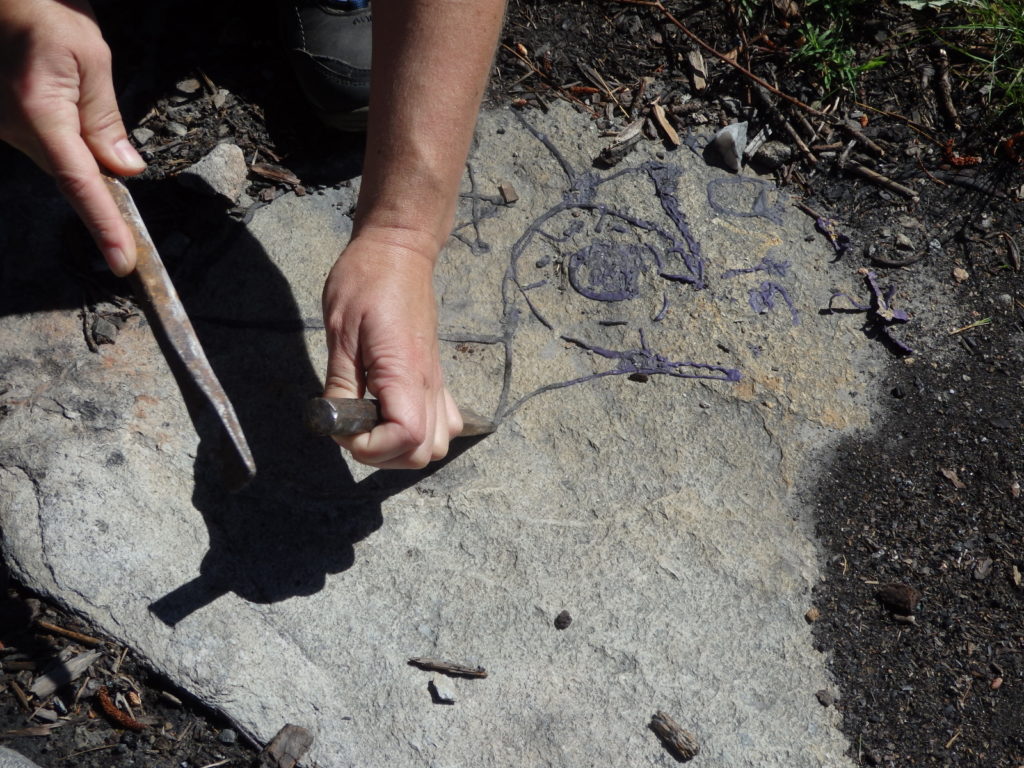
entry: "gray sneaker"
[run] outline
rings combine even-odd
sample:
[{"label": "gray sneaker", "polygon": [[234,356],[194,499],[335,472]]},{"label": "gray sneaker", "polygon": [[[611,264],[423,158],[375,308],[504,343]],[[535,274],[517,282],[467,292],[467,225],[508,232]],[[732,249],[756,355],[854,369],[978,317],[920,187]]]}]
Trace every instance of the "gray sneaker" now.
[{"label": "gray sneaker", "polygon": [[337,129],[356,132],[365,130],[369,101],[372,14],[369,0],[296,0],[281,3],[282,31],[287,52],[301,89],[322,120]]}]

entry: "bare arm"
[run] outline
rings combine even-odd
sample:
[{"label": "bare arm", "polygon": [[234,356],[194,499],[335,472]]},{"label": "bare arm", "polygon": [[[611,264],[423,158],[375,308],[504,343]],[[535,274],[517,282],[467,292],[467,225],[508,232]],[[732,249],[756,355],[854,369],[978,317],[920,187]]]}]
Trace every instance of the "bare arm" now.
[{"label": "bare arm", "polygon": [[432,281],[433,267],[452,225],[459,185],[502,18],[505,0],[375,0],[374,5],[374,50],[366,159],[353,236],[329,276],[324,291],[324,312],[328,335],[329,357],[325,395],[339,397],[361,397],[367,389],[380,399],[385,422],[369,433],[340,440],[359,461],[380,467],[419,467],[446,454],[449,438],[461,429],[461,419],[443,383],[438,349],[436,309]]}]

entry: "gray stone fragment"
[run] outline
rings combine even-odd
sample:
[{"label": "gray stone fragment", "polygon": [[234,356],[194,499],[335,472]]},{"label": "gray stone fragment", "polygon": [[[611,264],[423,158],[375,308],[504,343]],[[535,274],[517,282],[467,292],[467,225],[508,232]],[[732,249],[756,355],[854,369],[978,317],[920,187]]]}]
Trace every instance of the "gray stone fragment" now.
[{"label": "gray stone fragment", "polygon": [[214,106],[219,109],[225,106],[230,93],[227,89],[220,89],[213,95],[212,100]]},{"label": "gray stone fragment", "polygon": [[229,728],[225,728],[218,733],[217,739],[221,744],[230,745],[236,743],[238,738],[237,733],[234,729]]},{"label": "gray stone fragment", "polygon": [[913,241],[904,233],[896,233],[895,242],[896,247],[902,250],[911,250],[914,248]]},{"label": "gray stone fragment", "polygon": [[30,760],[19,753],[7,747],[0,746],[0,768],[40,768],[38,764]]},{"label": "gray stone fragment", "polygon": [[771,171],[776,169],[790,160],[793,154],[793,150],[789,145],[779,141],[766,141],[759,149],[751,159],[758,164],[766,171]]},{"label": "gray stone fragment", "polygon": [[[491,415],[505,398],[501,429],[426,473],[390,473],[350,464],[336,446],[309,439],[297,416],[304,398],[321,387],[327,348],[320,307],[323,281],[350,235],[355,186],[303,196],[284,193],[220,236],[194,239],[178,283],[214,368],[232,395],[261,468],[252,486],[232,496],[219,487],[210,441],[202,441],[150,328],[140,315],[128,318],[114,345],[91,354],[82,342],[78,292],[55,301],[52,267],[62,247],[61,227],[39,225],[67,209],[57,193],[32,200],[39,217],[9,217],[4,237],[33,255],[14,283],[0,281],[0,302],[15,290],[39,292],[38,310],[0,316],[0,370],[11,402],[44,392],[38,408],[14,407],[0,421],[0,551],[19,584],[68,606],[208,706],[224,713],[237,733],[265,743],[288,721],[317,736],[302,764],[330,766],[466,766],[668,764],[646,722],[659,705],[699,736],[708,766],[808,768],[851,765],[834,709],[821,708],[812,694],[830,683],[803,616],[822,561],[801,494],[832,442],[869,425],[875,405],[865,396],[887,353],[862,336],[859,318],[817,313],[833,287],[854,295],[864,290],[820,236],[806,242],[809,223],[771,184],[709,166],[689,151],[653,164],[658,146],[642,144],[611,173],[591,168],[602,141],[586,117],[554,104],[550,112],[525,115],[536,135],[509,112],[484,113],[451,237],[434,273],[446,380],[457,401]],[[434,706],[424,693],[429,674],[407,664],[410,653],[484,664],[490,678],[453,682],[457,706]],[[740,379],[694,380],[653,373],[643,385],[627,380],[630,364],[660,360],[734,367]],[[619,270],[590,269],[584,255],[599,253],[641,270],[633,298],[608,303],[583,296],[611,288]],[[800,314],[797,326],[780,295],[774,310],[757,313],[748,298],[766,279],[765,257],[790,264],[777,281]],[[662,278],[657,267],[683,273],[684,218],[714,290]],[[578,617],[568,632],[555,632],[552,614],[570,605]],[[506,179],[521,195],[514,207],[491,201]],[[25,178],[0,177],[0,193],[16,200]],[[81,413],[71,421],[50,400]]]},{"label": "gray stone fragment", "polygon": [[132,130],[132,137],[139,147],[143,147],[152,139],[155,134],[151,129],[144,127],[140,127]]},{"label": "gray stone fragment", "polygon": [[719,130],[712,141],[713,146],[727,167],[734,171],[739,171],[742,165],[742,160],[747,141],[747,122],[741,122],[729,125]]},{"label": "gray stone fragment", "polygon": [[248,171],[243,152],[239,147],[231,143],[221,143],[199,161],[176,177],[181,184],[205,193],[222,196],[232,203],[237,203],[246,184]]},{"label": "gray stone fragment", "polygon": [[170,135],[181,138],[187,135],[188,131],[186,126],[176,121],[170,121],[165,124],[165,129]]},{"label": "gray stone fragment", "polygon": [[97,344],[112,344],[115,342],[117,335],[119,329],[117,325],[106,318],[98,317],[94,321],[92,327],[93,336]]}]

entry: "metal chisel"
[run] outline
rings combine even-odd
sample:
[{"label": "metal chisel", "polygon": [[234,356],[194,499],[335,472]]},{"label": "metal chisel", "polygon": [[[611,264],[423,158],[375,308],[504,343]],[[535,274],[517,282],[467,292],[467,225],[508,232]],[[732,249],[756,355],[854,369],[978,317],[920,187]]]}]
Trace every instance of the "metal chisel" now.
[{"label": "metal chisel", "polygon": [[[193,421],[202,438],[215,437],[225,482],[230,489],[237,490],[254,477],[256,470],[255,462],[231,402],[213,371],[190,321],[138,210],[126,186],[118,180],[104,176],[109,189],[135,240],[137,255],[136,269],[129,276],[140,304],[154,331],[163,353],[179,385]],[[219,435],[204,435],[209,420],[203,416],[207,412],[213,412]]]},{"label": "metal chisel", "polygon": [[[346,436],[370,431],[382,421],[379,402],[372,399],[314,397],[307,402],[305,410],[305,423],[310,431],[321,436]],[[458,437],[486,435],[495,431],[496,423],[466,408],[459,408],[463,421],[463,428]]]}]

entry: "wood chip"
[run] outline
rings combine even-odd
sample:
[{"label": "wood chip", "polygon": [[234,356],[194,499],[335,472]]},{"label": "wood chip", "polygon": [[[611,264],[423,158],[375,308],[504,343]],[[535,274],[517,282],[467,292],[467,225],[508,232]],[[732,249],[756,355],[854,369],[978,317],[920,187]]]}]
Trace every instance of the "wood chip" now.
[{"label": "wood chip", "polygon": [[487,671],[481,666],[472,666],[440,659],[425,657],[409,658],[408,663],[426,671],[434,671],[456,677],[479,678],[487,678]]},{"label": "wood chip", "polygon": [[506,205],[510,205],[518,201],[519,196],[511,182],[504,181],[499,184],[498,189],[503,201]]},{"label": "wood chip", "polygon": [[672,718],[664,712],[659,710],[654,714],[649,727],[658,735],[664,745],[680,762],[687,762],[698,754],[700,748],[695,736],[690,732],[684,729]]},{"label": "wood chip", "polygon": [[699,50],[692,50],[687,53],[687,58],[691,71],[691,77],[694,91],[701,92],[707,88],[707,71],[705,61]]},{"label": "wood chip", "polygon": [[664,107],[657,103],[652,104],[652,112],[656,123],[667,141],[674,147],[680,146],[681,141],[676,131],[667,119]]},{"label": "wood chip", "polygon": [[57,662],[49,666],[46,671],[35,680],[30,688],[30,693],[40,699],[45,699],[54,693],[62,686],[74,681],[79,677],[96,661],[102,656],[102,652],[96,650],[81,653],[64,662]]},{"label": "wood chip", "polygon": [[948,468],[940,468],[940,473],[948,480],[949,480],[956,489],[961,490],[967,487],[959,478],[957,473],[954,469]]},{"label": "wood chip", "polygon": [[278,732],[260,754],[258,760],[259,768],[293,768],[306,753],[312,745],[314,740],[313,735],[306,729],[296,725],[287,724]]},{"label": "wood chip", "polygon": [[270,163],[257,162],[250,165],[250,170],[257,175],[265,179],[279,183],[294,186],[300,185],[301,181],[294,173],[287,169]]}]

